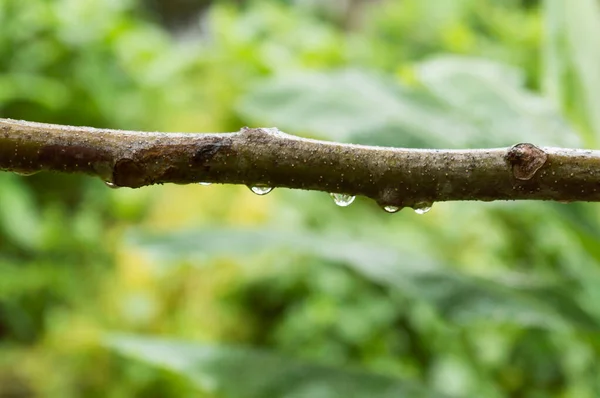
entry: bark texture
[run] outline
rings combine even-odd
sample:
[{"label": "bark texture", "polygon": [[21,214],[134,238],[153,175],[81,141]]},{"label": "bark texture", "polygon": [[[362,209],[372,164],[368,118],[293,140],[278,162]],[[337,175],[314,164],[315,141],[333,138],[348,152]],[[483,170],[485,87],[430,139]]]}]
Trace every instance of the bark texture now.
[{"label": "bark texture", "polygon": [[540,148],[526,142],[507,148],[460,150],[435,150],[376,147],[336,143],[300,138],[283,133],[275,128],[244,128],[235,133],[214,134],[152,133],[45,124],[0,118],[0,170],[29,174],[45,170],[72,173],[82,173],[98,177],[115,186],[136,188],[152,184],[173,183],[182,184],[204,182],[269,186],[322,191],[366,196],[375,200],[382,206],[405,207],[422,207],[433,202],[459,200],[525,200],[600,201],[600,151],[553,148]]}]

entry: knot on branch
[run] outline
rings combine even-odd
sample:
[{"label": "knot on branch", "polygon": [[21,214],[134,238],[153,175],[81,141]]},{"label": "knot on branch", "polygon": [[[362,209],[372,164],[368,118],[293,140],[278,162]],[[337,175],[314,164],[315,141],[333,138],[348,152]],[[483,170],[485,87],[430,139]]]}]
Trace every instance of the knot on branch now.
[{"label": "knot on branch", "polygon": [[231,149],[231,139],[219,137],[211,140],[205,140],[195,149],[191,160],[193,164],[202,166],[205,171],[209,171],[211,162],[216,155],[222,152],[227,156]]},{"label": "knot on branch", "polygon": [[510,148],[505,157],[506,160],[512,168],[512,170],[514,177],[520,180],[530,180],[540,168],[544,165],[547,160],[548,156],[546,152],[532,144],[526,143],[520,143]]},{"label": "knot on branch", "polygon": [[298,137],[287,134],[283,132],[276,127],[264,128],[256,128],[244,127],[239,131],[251,140],[258,142],[267,142],[283,138],[288,139],[298,139]]},{"label": "knot on branch", "polygon": [[140,167],[133,159],[124,158],[119,160],[115,165],[113,171],[112,182],[116,187],[127,186],[125,187],[137,188],[146,185],[144,168]]}]

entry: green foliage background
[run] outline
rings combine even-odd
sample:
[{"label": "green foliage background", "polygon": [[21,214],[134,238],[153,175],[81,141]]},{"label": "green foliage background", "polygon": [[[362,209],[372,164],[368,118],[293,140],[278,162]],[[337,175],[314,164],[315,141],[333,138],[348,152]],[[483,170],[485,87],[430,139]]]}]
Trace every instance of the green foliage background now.
[{"label": "green foliage background", "polygon": [[[262,198],[239,186],[168,186],[112,190],[96,179],[46,173],[26,177],[0,172],[0,397],[506,397],[595,397],[599,395],[600,313],[600,222],[595,204],[515,203],[439,203],[425,216],[406,209],[391,216],[361,197],[349,208],[337,208],[327,194],[277,189]],[[0,117],[114,128],[166,131],[237,131],[242,125],[277,126],[289,133],[347,142],[416,147],[490,147],[531,140],[535,144],[596,147],[600,131],[596,107],[600,84],[600,8],[594,0],[580,0],[574,8],[567,0],[528,1],[434,0],[370,1],[213,1],[192,24],[166,30],[155,2],[112,0],[0,0]]]}]

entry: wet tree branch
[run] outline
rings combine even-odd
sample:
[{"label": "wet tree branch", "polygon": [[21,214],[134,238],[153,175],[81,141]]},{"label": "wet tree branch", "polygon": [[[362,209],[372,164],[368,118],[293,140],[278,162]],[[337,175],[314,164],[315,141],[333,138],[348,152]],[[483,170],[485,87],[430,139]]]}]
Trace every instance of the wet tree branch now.
[{"label": "wet tree branch", "polygon": [[551,148],[539,148],[531,144],[519,144],[509,148],[464,150],[433,150],[374,147],[327,142],[300,138],[282,133],[273,128],[243,128],[238,133],[209,134],[151,133],[44,124],[6,119],[0,119],[0,170],[29,174],[44,170],[93,175],[117,186],[137,188],[147,185],[167,183],[182,184],[204,182],[269,186],[324,191],[366,196],[375,200],[382,206],[415,207],[438,201],[465,200],[521,200],[600,201],[600,151]]}]

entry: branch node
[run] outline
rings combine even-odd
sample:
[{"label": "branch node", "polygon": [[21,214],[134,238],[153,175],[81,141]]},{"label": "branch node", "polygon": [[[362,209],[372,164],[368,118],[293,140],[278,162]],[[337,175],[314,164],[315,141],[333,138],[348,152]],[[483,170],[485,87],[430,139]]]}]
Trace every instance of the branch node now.
[{"label": "branch node", "polygon": [[546,163],[548,156],[546,152],[532,144],[526,143],[521,143],[515,145],[509,149],[505,157],[506,161],[512,166],[512,171],[515,178],[521,180],[530,180],[541,167]]},{"label": "branch node", "polygon": [[134,160],[127,158],[118,160],[113,169],[112,183],[117,187],[125,186],[133,188],[137,188],[143,186],[146,182],[144,179],[144,171]]},{"label": "branch node", "polygon": [[206,171],[210,171],[210,162],[219,152],[224,151],[229,151],[231,146],[231,141],[227,138],[220,138],[218,139],[213,139],[212,141],[206,142],[201,143],[195,151],[193,155],[192,160],[195,164],[202,165]]}]

